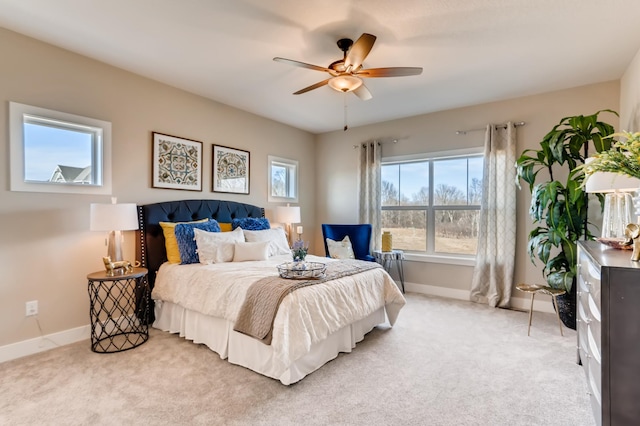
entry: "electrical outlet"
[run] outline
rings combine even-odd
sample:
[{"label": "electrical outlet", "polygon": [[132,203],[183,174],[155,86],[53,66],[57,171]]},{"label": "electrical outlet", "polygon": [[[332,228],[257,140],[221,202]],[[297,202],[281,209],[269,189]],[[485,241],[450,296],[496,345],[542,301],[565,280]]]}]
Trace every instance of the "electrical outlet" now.
[{"label": "electrical outlet", "polygon": [[34,301],[30,301],[26,302],[26,316],[34,316],[38,314],[38,302],[39,301],[35,300]]}]

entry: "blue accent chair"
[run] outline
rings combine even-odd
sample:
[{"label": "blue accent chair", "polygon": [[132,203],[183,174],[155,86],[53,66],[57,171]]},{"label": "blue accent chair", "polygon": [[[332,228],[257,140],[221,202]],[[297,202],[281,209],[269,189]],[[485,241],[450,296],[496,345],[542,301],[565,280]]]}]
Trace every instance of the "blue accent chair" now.
[{"label": "blue accent chair", "polygon": [[322,224],[322,230],[326,256],[329,257],[329,252],[326,241],[327,238],[336,241],[341,241],[345,236],[349,236],[353,249],[355,258],[360,260],[371,261],[376,261],[370,252],[370,245],[372,233],[372,226],[369,224],[355,224],[351,225],[335,224]]}]

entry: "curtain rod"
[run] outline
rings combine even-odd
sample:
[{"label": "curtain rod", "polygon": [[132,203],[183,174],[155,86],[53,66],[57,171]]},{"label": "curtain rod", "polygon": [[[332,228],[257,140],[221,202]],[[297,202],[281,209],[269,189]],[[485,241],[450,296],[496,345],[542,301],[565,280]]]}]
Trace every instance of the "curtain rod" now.
[{"label": "curtain rod", "polygon": [[[381,145],[384,144],[388,143],[392,143],[394,144],[398,143],[398,139],[382,140],[376,140],[378,139],[366,142],[361,143],[363,144],[370,143],[376,143],[376,142]],[[359,148],[361,144],[354,144],[353,147],[353,149]]]},{"label": "curtain rod", "polygon": [[[461,130],[457,130],[455,133],[458,135],[464,135],[468,133],[468,132],[472,132],[484,130],[487,128],[476,128],[478,129]],[[524,126],[526,123],[523,121],[518,122],[514,123],[514,126],[517,127]],[[507,124],[505,123],[506,124],[502,124],[496,125],[496,127],[505,128],[506,128]]]}]

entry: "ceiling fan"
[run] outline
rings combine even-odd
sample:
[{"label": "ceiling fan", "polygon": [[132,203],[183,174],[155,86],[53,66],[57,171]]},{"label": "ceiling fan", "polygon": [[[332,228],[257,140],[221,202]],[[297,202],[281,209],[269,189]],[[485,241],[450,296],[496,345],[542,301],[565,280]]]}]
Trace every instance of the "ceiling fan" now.
[{"label": "ceiling fan", "polygon": [[331,77],[295,92],[294,95],[302,94],[326,85],[340,92],[352,92],[362,100],[367,100],[373,97],[364,84],[362,78],[395,77],[417,75],[421,74],[423,69],[419,67],[399,67],[362,69],[363,62],[371,50],[376,40],[376,36],[364,32],[355,43],[350,39],[345,38],[338,40],[337,45],[343,51],[344,57],[332,63],[327,67],[319,66],[284,58],[277,57],[273,58],[274,61],[286,63],[296,66],[319,71],[327,72]]}]

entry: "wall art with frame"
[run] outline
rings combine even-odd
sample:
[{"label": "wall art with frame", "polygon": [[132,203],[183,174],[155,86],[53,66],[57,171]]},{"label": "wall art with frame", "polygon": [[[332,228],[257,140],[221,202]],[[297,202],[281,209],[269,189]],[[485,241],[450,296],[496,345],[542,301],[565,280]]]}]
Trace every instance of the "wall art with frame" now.
[{"label": "wall art with frame", "polygon": [[217,192],[244,194],[249,194],[250,176],[250,152],[246,151],[218,145],[213,145],[212,176],[212,191]]},{"label": "wall art with frame", "polygon": [[198,191],[202,191],[202,154],[203,146],[202,142],[159,133],[153,131],[153,144],[152,187],[157,188],[174,189]]}]

